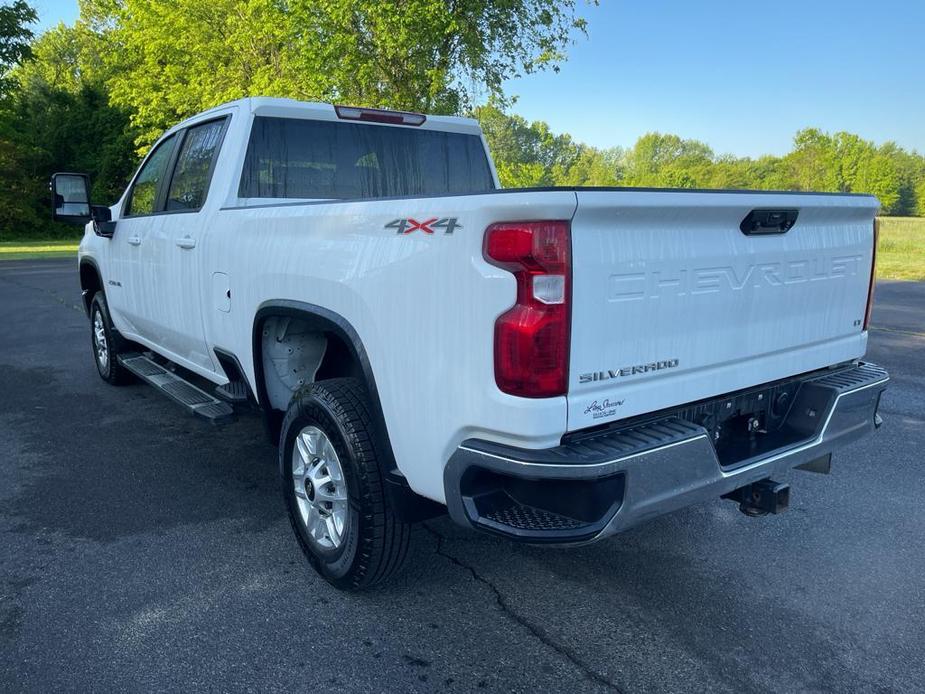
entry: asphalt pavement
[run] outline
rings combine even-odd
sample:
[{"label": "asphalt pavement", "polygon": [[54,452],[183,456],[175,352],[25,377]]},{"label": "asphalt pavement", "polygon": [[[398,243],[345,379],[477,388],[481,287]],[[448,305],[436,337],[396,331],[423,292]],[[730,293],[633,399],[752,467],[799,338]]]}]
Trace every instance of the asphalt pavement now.
[{"label": "asphalt pavement", "polygon": [[265,441],[258,417],[247,415],[220,429],[194,419],[147,386],[109,387],[96,376],[74,261],[0,262],[0,691],[402,691],[608,691],[639,692],[924,691],[925,677],[925,283],[878,283],[869,358],[887,367],[894,379],[882,402],[883,429],[835,456],[832,475],[792,472],[791,509],[778,517],[747,518],[726,500],[694,506],[583,549],[530,548],[464,530],[441,518],[417,529],[407,570],[385,588],[358,596],[339,593],[316,576],[304,560],[284,514],[273,447]]}]

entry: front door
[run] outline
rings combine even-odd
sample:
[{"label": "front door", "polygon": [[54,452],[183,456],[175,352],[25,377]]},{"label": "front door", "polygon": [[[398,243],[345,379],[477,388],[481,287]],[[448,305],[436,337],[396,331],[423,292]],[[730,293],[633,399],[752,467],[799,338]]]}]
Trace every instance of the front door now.
[{"label": "front door", "polygon": [[137,335],[158,344],[150,295],[152,278],[149,269],[153,258],[152,235],[161,221],[159,202],[163,181],[173,156],[177,135],[170,135],[157,144],[145,160],[133,181],[110,244],[110,272],[104,287],[114,324],[123,332]]}]

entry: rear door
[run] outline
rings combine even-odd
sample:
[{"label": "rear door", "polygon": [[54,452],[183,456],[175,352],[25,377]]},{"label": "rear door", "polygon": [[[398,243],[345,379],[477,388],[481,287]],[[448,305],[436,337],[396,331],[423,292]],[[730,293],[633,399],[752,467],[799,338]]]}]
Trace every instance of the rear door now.
[{"label": "rear door", "polygon": [[[876,199],[868,196],[628,191],[580,191],[572,229],[573,257],[572,339],[570,360],[569,429],[574,430],[690,402],[820,368],[864,355],[867,335],[863,328],[871,267]],[[755,232],[742,222],[753,211],[783,213]],[[793,228],[775,227],[774,221],[796,213]]]}]

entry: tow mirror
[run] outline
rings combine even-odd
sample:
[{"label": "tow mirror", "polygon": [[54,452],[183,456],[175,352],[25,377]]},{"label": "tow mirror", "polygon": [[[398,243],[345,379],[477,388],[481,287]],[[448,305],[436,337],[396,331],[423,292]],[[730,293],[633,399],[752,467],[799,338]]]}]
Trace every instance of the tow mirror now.
[{"label": "tow mirror", "polygon": [[90,220],[91,216],[89,197],[89,178],[86,174],[70,173],[55,173],[52,177],[51,185],[53,202],[53,220],[69,224],[83,226]]},{"label": "tow mirror", "polygon": [[92,220],[94,224],[94,230],[96,234],[106,237],[112,237],[116,223],[111,220],[112,216],[109,208],[105,206],[91,205],[89,194],[89,175],[79,173],[55,173],[51,179],[53,219],[67,224],[83,226]]}]

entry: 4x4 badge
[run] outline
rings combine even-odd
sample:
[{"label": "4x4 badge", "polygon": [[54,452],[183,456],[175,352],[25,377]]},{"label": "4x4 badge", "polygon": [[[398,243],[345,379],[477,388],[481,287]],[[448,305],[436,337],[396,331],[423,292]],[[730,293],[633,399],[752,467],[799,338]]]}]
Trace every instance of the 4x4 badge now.
[{"label": "4x4 badge", "polygon": [[452,234],[454,230],[463,228],[458,222],[457,218],[442,218],[432,217],[421,221],[411,218],[396,219],[389,223],[385,224],[385,228],[397,229],[397,234],[409,234],[418,230],[426,234],[434,234],[436,229],[442,229],[445,234]]}]

